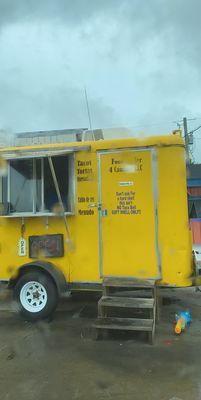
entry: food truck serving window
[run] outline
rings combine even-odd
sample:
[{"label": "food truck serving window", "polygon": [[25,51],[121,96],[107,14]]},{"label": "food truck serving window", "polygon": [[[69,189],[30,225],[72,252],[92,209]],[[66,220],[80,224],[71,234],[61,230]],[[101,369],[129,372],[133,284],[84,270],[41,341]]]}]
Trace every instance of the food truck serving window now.
[{"label": "food truck serving window", "polygon": [[[58,198],[58,194],[52,174],[48,158],[42,158],[14,159],[9,161],[8,176],[4,179],[2,187],[2,198],[4,205],[4,214],[14,215],[18,214],[23,215],[30,214],[34,215],[41,214],[54,214],[61,211],[61,205]],[[74,195],[73,176],[73,154],[67,154],[69,155],[55,156],[51,157],[57,182],[63,205],[65,212],[72,214],[73,212]],[[5,208],[5,202],[7,206]]]}]

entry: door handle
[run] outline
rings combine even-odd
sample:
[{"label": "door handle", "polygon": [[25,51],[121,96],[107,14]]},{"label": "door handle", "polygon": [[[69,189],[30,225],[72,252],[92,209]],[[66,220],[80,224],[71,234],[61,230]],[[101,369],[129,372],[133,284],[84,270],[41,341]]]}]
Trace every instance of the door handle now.
[{"label": "door handle", "polygon": [[92,203],[88,204],[88,207],[91,208],[97,208],[99,210],[103,209],[102,208],[102,204],[100,203]]}]

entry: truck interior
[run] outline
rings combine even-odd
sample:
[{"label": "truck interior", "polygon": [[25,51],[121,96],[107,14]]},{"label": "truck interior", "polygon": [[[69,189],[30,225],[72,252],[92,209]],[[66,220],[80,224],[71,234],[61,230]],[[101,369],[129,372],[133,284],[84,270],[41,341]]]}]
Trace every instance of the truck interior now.
[{"label": "truck interior", "polygon": [[[55,213],[58,209],[59,200],[48,157],[41,158],[13,159],[8,161],[8,172],[6,176],[2,177],[1,188],[1,201],[3,205],[3,215],[10,216],[18,216],[28,215],[32,216],[43,215],[50,215]],[[51,157],[52,163],[64,210],[67,213],[73,213],[73,199],[74,195],[73,182],[73,177],[70,171],[72,169],[74,160],[73,158],[73,154],[66,154]]]}]

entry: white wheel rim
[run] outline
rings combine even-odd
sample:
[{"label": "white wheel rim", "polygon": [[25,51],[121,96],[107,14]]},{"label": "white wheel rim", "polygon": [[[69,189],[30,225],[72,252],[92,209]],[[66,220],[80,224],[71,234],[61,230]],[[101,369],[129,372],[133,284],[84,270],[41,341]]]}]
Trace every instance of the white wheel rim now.
[{"label": "white wheel rim", "polygon": [[20,301],[23,307],[23,308],[32,313],[40,312],[45,306],[47,302],[47,292],[45,288],[41,283],[35,281],[31,281],[27,283],[21,288],[20,295]]}]

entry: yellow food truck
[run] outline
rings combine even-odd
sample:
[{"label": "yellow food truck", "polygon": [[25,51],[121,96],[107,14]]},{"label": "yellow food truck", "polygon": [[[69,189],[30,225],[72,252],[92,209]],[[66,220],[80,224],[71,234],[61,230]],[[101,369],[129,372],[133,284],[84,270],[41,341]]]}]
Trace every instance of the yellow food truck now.
[{"label": "yellow food truck", "polygon": [[178,132],[164,136],[102,140],[84,140],[71,142],[44,144],[4,148],[0,149],[1,161],[1,205],[0,228],[0,280],[9,282],[23,315],[32,320],[49,316],[55,309],[60,295],[67,290],[94,290],[101,289],[103,280],[111,278],[157,282],[159,286],[184,287],[192,285],[191,241],[188,220],[186,180],[185,147],[182,137]]}]

